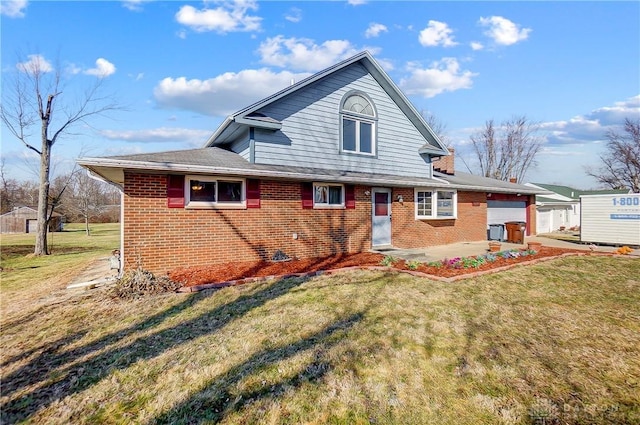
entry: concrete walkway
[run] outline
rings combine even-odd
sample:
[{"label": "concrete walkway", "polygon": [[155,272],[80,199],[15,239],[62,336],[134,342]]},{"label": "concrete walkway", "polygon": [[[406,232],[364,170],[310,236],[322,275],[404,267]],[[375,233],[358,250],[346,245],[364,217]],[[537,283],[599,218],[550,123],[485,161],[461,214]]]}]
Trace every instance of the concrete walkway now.
[{"label": "concrete walkway", "polygon": [[[416,260],[422,262],[438,261],[446,258],[465,257],[482,255],[488,253],[488,241],[480,241],[478,242],[462,242],[446,245],[434,246],[422,248],[406,249],[387,248],[375,251],[385,255],[389,255],[407,260]],[[594,246],[587,244],[569,242],[548,237],[540,236],[525,237],[525,244],[517,244],[502,242],[501,250],[521,249],[526,248],[528,242],[540,242],[543,246],[599,252],[613,252],[619,247],[607,246]],[[640,257],[640,249],[636,249],[630,255]]]},{"label": "concrete walkway", "polygon": [[91,262],[78,276],[77,275],[67,287],[67,289],[90,289],[115,281],[118,271],[110,268],[110,257],[103,257]]}]

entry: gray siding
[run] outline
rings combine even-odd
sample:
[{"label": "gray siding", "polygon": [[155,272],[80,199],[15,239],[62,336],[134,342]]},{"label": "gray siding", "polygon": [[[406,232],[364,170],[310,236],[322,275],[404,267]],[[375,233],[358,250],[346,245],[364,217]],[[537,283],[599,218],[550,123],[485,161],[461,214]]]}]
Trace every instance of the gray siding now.
[{"label": "gray siding", "polygon": [[[426,143],[425,139],[366,69],[359,64],[346,68],[296,92],[292,95],[265,107],[261,112],[282,122],[282,130],[274,132],[256,129],[256,164],[288,165],[411,176],[430,177],[429,161],[418,154],[418,149]],[[378,116],[376,157],[351,154],[340,154],[339,149],[340,126],[339,107],[343,96],[351,90],[358,90],[367,94],[375,105]]]},{"label": "gray siding", "polygon": [[230,150],[238,154],[248,161],[250,160],[250,148],[249,135],[245,132],[242,136],[242,138],[235,140],[230,146]]}]

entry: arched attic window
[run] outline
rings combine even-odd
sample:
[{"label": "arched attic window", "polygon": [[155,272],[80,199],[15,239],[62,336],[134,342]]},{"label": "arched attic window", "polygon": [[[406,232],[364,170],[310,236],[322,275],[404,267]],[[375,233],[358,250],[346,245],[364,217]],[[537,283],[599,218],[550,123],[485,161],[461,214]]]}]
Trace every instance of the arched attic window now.
[{"label": "arched attic window", "polygon": [[341,128],[341,141],[340,148],[341,152],[371,155],[375,155],[376,149],[376,127],[377,117],[374,105],[366,95],[357,92],[353,92],[346,95],[343,101],[340,112]]}]

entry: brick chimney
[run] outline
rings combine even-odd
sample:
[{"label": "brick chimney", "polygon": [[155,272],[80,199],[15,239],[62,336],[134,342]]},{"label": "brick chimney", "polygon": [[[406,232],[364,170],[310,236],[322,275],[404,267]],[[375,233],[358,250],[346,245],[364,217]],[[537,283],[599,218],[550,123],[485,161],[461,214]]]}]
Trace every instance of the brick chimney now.
[{"label": "brick chimney", "polygon": [[445,174],[451,175],[455,175],[454,162],[454,148],[448,148],[450,155],[448,156],[437,157],[432,160],[433,166],[434,171],[438,171]]},{"label": "brick chimney", "polygon": [[513,184],[517,183],[517,178],[515,177],[510,177],[509,180],[510,183],[515,183]]}]

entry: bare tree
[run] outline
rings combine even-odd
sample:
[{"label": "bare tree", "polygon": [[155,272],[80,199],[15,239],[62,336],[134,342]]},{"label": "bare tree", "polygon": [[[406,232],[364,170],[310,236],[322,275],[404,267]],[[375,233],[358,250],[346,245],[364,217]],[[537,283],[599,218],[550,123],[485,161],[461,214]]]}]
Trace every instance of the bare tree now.
[{"label": "bare tree", "polygon": [[626,117],[624,125],[624,131],[621,135],[618,131],[611,130],[606,133],[607,143],[607,150],[600,158],[603,165],[597,169],[587,168],[587,174],[597,179],[597,181],[606,185],[614,189],[629,189],[635,193],[640,192],[640,119],[634,121]]},{"label": "bare tree", "polygon": [[15,208],[21,206],[35,206],[38,198],[38,186],[36,182],[29,180],[25,181],[21,181],[11,178],[7,178],[5,170],[5,161],[3,157],[0,164],[0,178],[1,182],[0,193],[0,215],[11,211]]},{"label": "bare tree", "polygon": [[480,175],[506,181],[514,179],[519,182],[523,180],[530,167],[536,164],[535,158],[542,146],[543,139],[539,134],[539,124],[530,121],[524,116],[512,118],[496,128],[493,120],[488,120],[482,130],[474,134],[470,138],[479,167]]},{"label": "bare tree", "polygon": [[428,125],[433,131],[436,135],[445,145],[449,146],[449,139],[447,133],[447,127],[445,123],[439,119],[436,115],[429,111],[421,110],[420,113],[423,118]]},{"label": "bare tree", "polygon": [[[100,95],[104,76],[97,76],[93,84],[76,99],[71,93],[63,99],[63,83],[60,68],[54,69],[41,55],[31,55],[28,61],[19,61],[13,78],[8,79],[2,93],[2,103],[0,113],[2,120],[11,133],[23,143],[26,147],[39,155],[40,168],[39,173],[39,189],[37,211],[37,228],[34,255],[48,255],[47,240],[48,221],[52,212],[50,201],[50,181],[52,148],[60,138],[67,134],[76,125],[84,122],[88,119],[118,108],[110,98]],[[37,136],[32,137],[32,129],[37,129]]]},{"label": "bare tree", "polygon": [[92,218],[100,213],[103,207],[107,205],[108,196],[106,195],[108,187],[107,183],[100,182],[92,178],[85,172],[79,172],[74,175],[72,183],[73,189],[73,193],[71,196],[69,209],[81,216],[85,224],[85,234],[90,237],[90,229],[89,224]]}]

